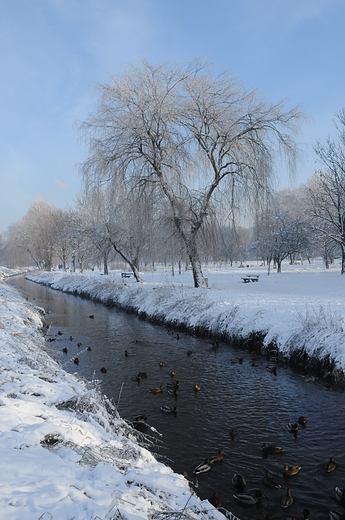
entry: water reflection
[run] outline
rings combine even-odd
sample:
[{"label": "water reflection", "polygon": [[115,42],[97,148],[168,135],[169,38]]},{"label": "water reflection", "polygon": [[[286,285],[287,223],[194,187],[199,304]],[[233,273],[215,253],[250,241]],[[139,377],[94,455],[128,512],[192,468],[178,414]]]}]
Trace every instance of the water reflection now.
[{"label": "water reflection", "polygon": [[[144,322],[131,315],[101,306],[87,300],[57,292],[19,278],[10,281],[26,295],[48,311],[51,324],[49,334],[55,341],[47,344],[53,356],[70,372],[79,374],[89,379],[101,379],[101,391],[117,403],[122,388],[119,411],[123,418],[131,420],[137,414],[147,415],[147,422],[161,433],[162,447],[156,451],[178,473],[186,472],[195,482],[194,467],[224,448],[224,460],[213,464],[209,472],[198,475],[198,493],[201,498],[209,498],[218,491],[222,505],[244,520],[271,513],[276,518],[303,517],[302,510],[308,507],[316,519],[326,518],[330,509],[338,509],[334,489],[345,484],[344,457],[345,408],[343,391],[326,387],[319,383],[305,383],[301,377],[280,365],[276,376],[266,370],[266,359],[259,359],[258,366],[253,367],[251,354],[221,342],[216,350],[206,341],[181,332],[171,334],[167,329]],[[245,491],[261,489],[265,495],[260,506],[243,506],[233,498],[235,489],[231,482],[234,473],[242,473],[247,483]],[[287,423],[296,421],[301,414],[308,418],[306,429],[300,429],[296,438],[287,431]],[[286,453],[263,456],[262,445],[266,442],[283,446]],[[281,489],[263,487],[265,468],[283,485]],[[283,464],[298,464],[302,466],[300,474],[283,479]],[[281,502],[289,486],[295,503],[286,510],[282,509]],[[332,455],[339,465],[333,473],[327,474],[323,467]],[[169,393],[166,385],[176,380],[180,381],[178,394]],[[177,407],[177,414],[162,412],[161,406]],[[163,393],[151,394],[149,389],[163,385]],[[134,377],[140,372],[146,372],[148,377],[137,382]],[[239,431],[232,439],[229,433],[232,427]],[[79,366],[73,363],[75,357],[79,357]],[[136,355],[125,357],[125,350]],[[200,385],[200,391],[195,392],[195,384]],[[106,368],[106,373],[101,372],[102,367]]]}]

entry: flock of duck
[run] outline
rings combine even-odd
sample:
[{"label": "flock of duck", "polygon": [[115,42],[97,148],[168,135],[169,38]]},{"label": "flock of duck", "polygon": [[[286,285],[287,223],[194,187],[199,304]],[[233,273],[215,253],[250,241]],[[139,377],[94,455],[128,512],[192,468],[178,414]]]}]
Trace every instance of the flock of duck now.
[{"label": "flock of duck", "polygon": [[[260,504],[265,495],[259,489],[252,493],[245,493],[246,481],[243,475],[239,473],[235,473],[232,478],[232,484],[237,491],[233,496],[236,501],[246,506],[250,506]],[[213,463],[223,461],[224,453],[224,449],[219,449],[217,454],[212,457],[206,459],[194,469],[194,474],[196,475],[210,471]],[[272,475],[268,469],[265,469],[265,473],[262,480],[264,486],[271,488],[281,489],[283,485]],[[264,443],[262,447],[262,454],[265,459],[270,454],[284,454],[286,450],[279,446]],[[305,428],[307,424],[307,420],[304,416],[300,416],[297,422],[288,424],[286,429],[296,437],[300,427]],[[284,464],[282,473],[287,483],[289,478],[298,474],[302,468],[298,465],[290,465]],[[286,492],[281,499],[282,508],[286,509],[293,504],[293,498],[290,487],[287,487]],[[345,508],[345,488],[335,487],[335,498],[338,504]],[[336,469],[337,465],[335,458],[331,456],[328,462],[324,463],[324,471],[329,474]],[[345,511],[331,511],[329,513],[329,520],[345,520]],[[217,508],[221,508],[219,492],[215,492],[209,501]],[[303,520],[309,520],[313,514],[306,507],[303,511]],[[229,432],[232,440],[237,433],[237,429],[231,428]],[[272,515],[267,514],[261,520],[274,520]],[[297,520],[294,516],[291,520]]]},{"label": "flock of duck", "polygon": [[[158,394],[163,393],[165,387],[168,394],[177,397],[179,393],[180,381],[178,380],[175,381],[174,378],[176,375],[176,371],[170,371],[170,375],[172,380],[166,383],[165,386],[162,384],[158,387],[148,389],[148,392],[152,394]],[[133,422],[135,428],[141,431],[145,431],[143,430],[147,428],[145,422],[147,418],[145,415],[139,415],[134,417]],[[135,375],[131,376],[131,380],[139,383],[143,379],[147,379],[147,372],[139,372]],[[164,405],[160,408],[163,413],[171,413],[176,414],[178,410],[177,406],[172,406]],[[134,352],[129,352],[125,349],[125,357],[132,357],[136,355]],[[195,393],[201,391],[201,386],[197,382],[194,386]],[[165,367],[166,364],[165,361],[159,361],[159,368]],[[187,356],[190,357],[193,351],[189,350],[187,352]],[[174,333],[168,330],[168,334],[172,334]],[[179,339],[179,335],[177,334],[177,339]]]},{"label": "flock of duck", "polygon": [[[231,481],[235,491],[233,494],[235,501],[245,506],[254,506],[260,504],[265,497],[261,490],[257,490],[252,493],[244,491],[246,484],[244,476],[239,473],[235,473]],[[193,472],[194,476],[209,472],[215,463],[221,463],[224,458],[224,449],[220,447],[217,453],[205,459],[202,463],[197,465]],[[301,415],[296,422],[287,423],[287,429],[296,439],[300,428],[304,429],[307,424],[307,418]],[[266,467],[262,482],[263,486],[270,488],[282,489],[282,486]],[[302,468],[299,464],[291,465],[284,464],[282,470],[282,474],[287,483],[290,478],[298,474]],[[282,447],[265,443],[262,447],[262,454],[265,459],[271,454],[281,454],[286,452]],[[286,491],[281,499],[281,507],[284,509],[290,508],[294,501],[290,487],[287,487]],[[143,414],[134,418],[134,427],[141,431],[145,430],[147,417]],[[338,504],[345,507],[345,488],[335,487],[335,497]],[[179,391],[180,381],[173,381],[166,384],[169,394],[177,396]],[[333,455],[324,466],[325,473],[331,473],[336,469],[337,464]],[[329,511],[329,520],[345,520],[345,511]],[[212,505],[222,511],[220,496],[216,490],[213,495],[209,500]],[[162,412],[169,413],[177,413],[177,407],[165,406],[161,406]],[[164,392],[164,387],[162,383],[159,387],[151,388],[148,391],[153,394],[158,394]],[[142,378],[147,378],[146,372],[139,372],[136,376],[132,376],[132,380],[139,382]],[[309,520],[313,514],[306,508],[302,510],[303,520]],[[230,439],[234,439],[238,433],[237,428],[232,427],[229,431]],[[271,362],[265,367],[276,376],[276,366]],[[218,349],[218,342],[214,340],[211,344],[214,351]],[[273,520],[273,516],[268,514],[261,519],[264,520]],[[200,392],[201,386],[195,383],[194,388],[196,392]],[[125,351],[125,356],[127,357],[136,355],[134,353]],[[173,380],[177,373],[172,370],[170,374]],[[234,362],[242,363],[242,358],[231,361]],[[185,471],[184,476],[190,481],[192,480]],[[159,366],[164,367],[166,362],[160,361]],[[193,352],[189,350],[186,355],[190,356]],[[194,485],[198,486],[197,479]],[[294,516],[291,520],[297,520]]]},{"label": "flock of duck", "polygon": [[[246,481],[243,475],[235,472],[231,481],[235,491],[233,498],[239,503],[248,506],[260,504],[265,497],[261,490],[257,490],[253,493],[245,493]],[[216,454],[205,459],[203,463],[196,466],[193,473],[197,475],[210,471],[213,464],[222,462],[224,457],[224,449],[220,448]],[[180,381],[173,379],[176,375],[175,371],[170,371],[171,380],[164,387],[162,383],[159,387],[150,388],[148,392],[152,394],[161,394],[166,386],[169,394],[177,397],[179,393]],[[296,439],[300,429],[306,427],[307,419],[302,415],[296,422],[288,423],[287,429]],[[283,487],[271,473],[267,468],[262,480],[264,487],[280,489]],[[262,454],[265,459],[271,454],[281,454],[286,452],[282,447],[265,443],[262,447]],[[286,481],[299,473],[302,468],[298,465],[288,465],[284,464],[282,474]],[[138,415],[133,418],[133,426],[139,431],[144,432],[147,427],[147,415]],[[293,497],[290,487],[287,487],[286,492],[281,499],[281,506],[285,509],[290,507],[293,503]],[[335,487],[335,498],[337,503],[345,508],[345,488]],[[325,473],[331,473],[336,469],[337,464],[333,455],[324,466]],[[345,511],[334,511],[329,512],[329,520],[345,520]],[[209,500],[216,508],[222,509],[219,493],[215,492]],[[178,410],[177,406],[162,405],[161,412],[176,414]],[[147,379],[147,372],[139,372],[130,379],[139,383],[143,379]],[[306,507],[303,511],[303,520],[309,520],[313,514]],[[265,367],[276,376],[276,365],[271,362]],[[232,440],[238,433],[237,428],[230,428],[229,433]],[[213,351],[218,350],[218,342],[214,339],[211,343]],[[125,350],[125,357],[134,357],[136,353]],[[194,389],[197,394],[201,389],[200,384],[194,384]],[[272,515],[268,514],[261,520],[274,520]],[[242,357],[231,362],[242,363]],[[191,357],[193,351],[188,350],[186,356]],[[164,367],[166,362],[160,361],[159,366]],[[107,373],[106,368],[102,367],[100,372]],[[73,363],[78,364],[80,359],[75,358]],[[184,476],[189,480],[191,480],[185,471]],[[62,351],[67,354],[67,347]],[[173,330],[167,333],[173,335]],[[91,346],[86,349],[91,351]],[[176,334],[176,340],[180,335]],[[297,520],[294,516],[291,520]],[[79,341],[78,347],[82,346]],[[74,340],[71,335],[70,340]],[[255,367],[257,362],[254,360]]]},{"label": "flock of duck", "polygon": [[[265,497],[261,490],[257,490],[253,493],[243,493],[246,483],[244,476],[239,473],[235,473],[232,478],[232,484],[237,491],[233,496],[236,501],[246,506],[257,505]],[[224,449],[220,448],[214,456],[206,459],[194,469],[194,474],[197,475],[210,471],[214,462],[223,462],[224,453]],[[263,485],[270,488],[282,489],[282,487],[278,480],[266,468],[262,481]],[[265,443],[262,447],[262,453],[265,458],[270,454],[281,454],[286,452],[282,447]],[[288,478],[298,474],[302,468],[298,465],[285,465],[283,467],[283,476],[287,481]],[[306,417],[300,416],[297,423],[289,423],[287,426],[288,431],[296,436],[299,426],[305,427],[307,423]],[[288,487],[285,494],[281,500],[282,508],[286,509],[293,504],[292,490]],[[345,507],[345,488],[335,487],[335,497],[338,504]],[[336,469],[337,464],[333,455],[324,466],[325,473],[331,473]],[[330,520],[345,520],[345,512],[334,511],[330,511],[329,516]],[[215,507],[221,508],[219,492],[215,492],[209,500]],[[303,511],[303,520],[309,520],[313,514],[306,507]],[[237,430],[233,428],[229,432],[232,439],[237,434]],[[262,520],[273,520],[273,515],[267,514]],[[297,520],[294,516],[291,520]],[[184,474],[188,479],[188,474]]]}]

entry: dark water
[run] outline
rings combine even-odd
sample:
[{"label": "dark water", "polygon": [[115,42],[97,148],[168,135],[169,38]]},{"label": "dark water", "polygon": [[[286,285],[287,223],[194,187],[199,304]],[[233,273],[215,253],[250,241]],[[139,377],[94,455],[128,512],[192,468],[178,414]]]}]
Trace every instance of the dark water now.
[{"label": "dark water", "polygon": [[[47,318],[51,321],[50,336],[56,340],[47,344],[53,357],[61,363],[67,372],[77,373],[89,379],[101,379],[101,391],[117,403],[123,382],[119,412],[124,419],[131,420],[135,414],[146,414],[148,423],[159,431],[163,436],[148,432],[164,443],[155,452],[178,473],[186,472],[193,478],[193,468],[221,448],[225,449],[223,462],[214,464],[210,472],[198,476],[199,485],[197,492],[201,498],[210,498],[215,490],[219,492],[222,505],[243,520],[263,517],[269,512],[277,519],[296,517],[303,518],[302,509],[308,508],[316,520],[327,518],[330,510],[341,510],[335,499],[334,487],[345,487],[345,404],[343,391],[332,387],[328,388],[320,382],[305,382],[301,376],[282,366],[278,366],[277,377],[267,371],[265,358],[259,359],[259,366],[253,368],[251,354],[221,342],[216,353],[205,340],[183,333],[168,334],[167,329],[141,321],[135,316],[99,305],[83,299],[61,293],[17,277],[10,280],[29,300],[50,312]],[[243,474],[247,483],[245,492],[261,488],[265,496],[260,506],[242,506],[233,499],[234,488],[230,480],[235,472]],[[283,489],[271,489],[261,485],[265,467],[279,479]],[[300,430],[296,439],[287,431],[286,424],[295,421],[303,414],[308,420],[306,428]],[[263,442],[284,446],[286,453],[263,458],[261,449]],[[298,475],[285,480],[282,475],[283,464],[297,464],[303,467]],[[176,371],[175,380],[180,380],[180,389],[177,398],[168,394],[166,383],[172,382],[171,371]],[[289,509],[282,509],[281,502],[288,486],[295,501]],[[324,472],[324,465],[332,455],[339,464],[331,475]],[[177,414],[165,414],[159,408],[164,405],[177,406]],[[148,378],[138,383],[130,379],[140,371],[147,372]],[[153,395],[147,390],[164,384],[164,393]],[[229,434],[230,427],[238,428],[238,435],[232,440]],[[243,357],[243,364],[231,362],[238,357]],[[125,349],[137,355],[125,358]],[[194,389],[195,382],[202,387],[197,394]],[[78,366],[72,362],[77,355],[80,361]],[[69,349],[66,355],[62,350],[65,346]],[[103,374],[100,370],[103,366],[108,370]],[[159,366],[160,361],[166,362],[164,367]]]}]

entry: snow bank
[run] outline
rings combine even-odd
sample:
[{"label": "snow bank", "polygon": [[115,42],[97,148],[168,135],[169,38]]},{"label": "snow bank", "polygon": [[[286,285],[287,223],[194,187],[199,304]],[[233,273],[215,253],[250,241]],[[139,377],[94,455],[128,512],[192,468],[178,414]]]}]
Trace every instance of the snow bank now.
[{"label": "snow bank", "polygon": [[0,487],[0,517],[13,520],[63,520],[112,519],[161,518],[167,514],[184,510],[190,518],[215,519],[225,518],[206,501],[201,502],[191,490],[186,479],[158,461],[143,447],[138,444],[138,433],[120,418],[112,405],[98,392],[96,383],[90,384],[64,372],[45,352],[42,331],[42,313],[23,300],[14,289],[0,281],[0,458],[1,462]]},{"label": "snow bank", "polygon": [[[263,340],[263,347],[275,345],[286,359],[296,357],[308,367],[313,359],[324,362],[325,374],[331,369],[333,379],[342,380],[345,372],[345,336],[344,331],[345,309],[345,278],[339,275],[339,265],[329,270],[324,269],[320,261],[313,265],[283,266],[283,273],[271,273],[269,277],[265,268],[251,265],[246,268],[208,269],[205,273],[209,281],[209,289],[193,289],[191,272],[173,277],[166,271],[143,274],[145,283],[139,284],[132,279],[121,280],[121,272],[111,272],[108,277],[95,272],[81,273],[44,273],[37,275],[27,275],[28,279],[51,286],[52,288],[88,297],[108,305],[115,305],[161,323],[228,339],[234,338],[246,340],[259,335]],[[261,276],[258,282],[243,283],[242,277],[254,274]]]},{"label": "snow bank", "polygon": [[6,267],[0,266],[0,280],[4,280],[11,276],[21,274],[28,271],[28,269],[11,269]]}]

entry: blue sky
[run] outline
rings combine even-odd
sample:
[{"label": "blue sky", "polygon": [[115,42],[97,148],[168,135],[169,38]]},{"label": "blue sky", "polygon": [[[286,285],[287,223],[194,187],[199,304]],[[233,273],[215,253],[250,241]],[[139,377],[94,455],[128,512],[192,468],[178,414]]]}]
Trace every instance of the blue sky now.
[{"label": "blue sky", "polygon": [[[256,88],[267,100],[276,101],[286,97],[291,105],[301,104],[309,119],[298,140],[303,144],[306,156],[304,163],[299,165],[295,184],[304,183],[317,167],[313,146],[318,138],[324,142],[328,135],[336,137],[333,120],[335,112],[345,106],[345,0],[14,0],[0,0],[0,233],[22,218],[34,200],[42,199],[63,209],[72,204],[81,186],[76,164],[85,158],[86,151],[72,127],[76,120],[83,120],[92,109],[95,99],[92,95],[92,86],[98,82],[109,81],[113,73],[120,73],[125,63],[136,64],[143,58],[152,63],[169,61],[188,62],[198,57],[208,59],[214,63],[216,72],[230,70],[249,89]],[[289,185],[286,171],[280,171],[280,187]]]}]

